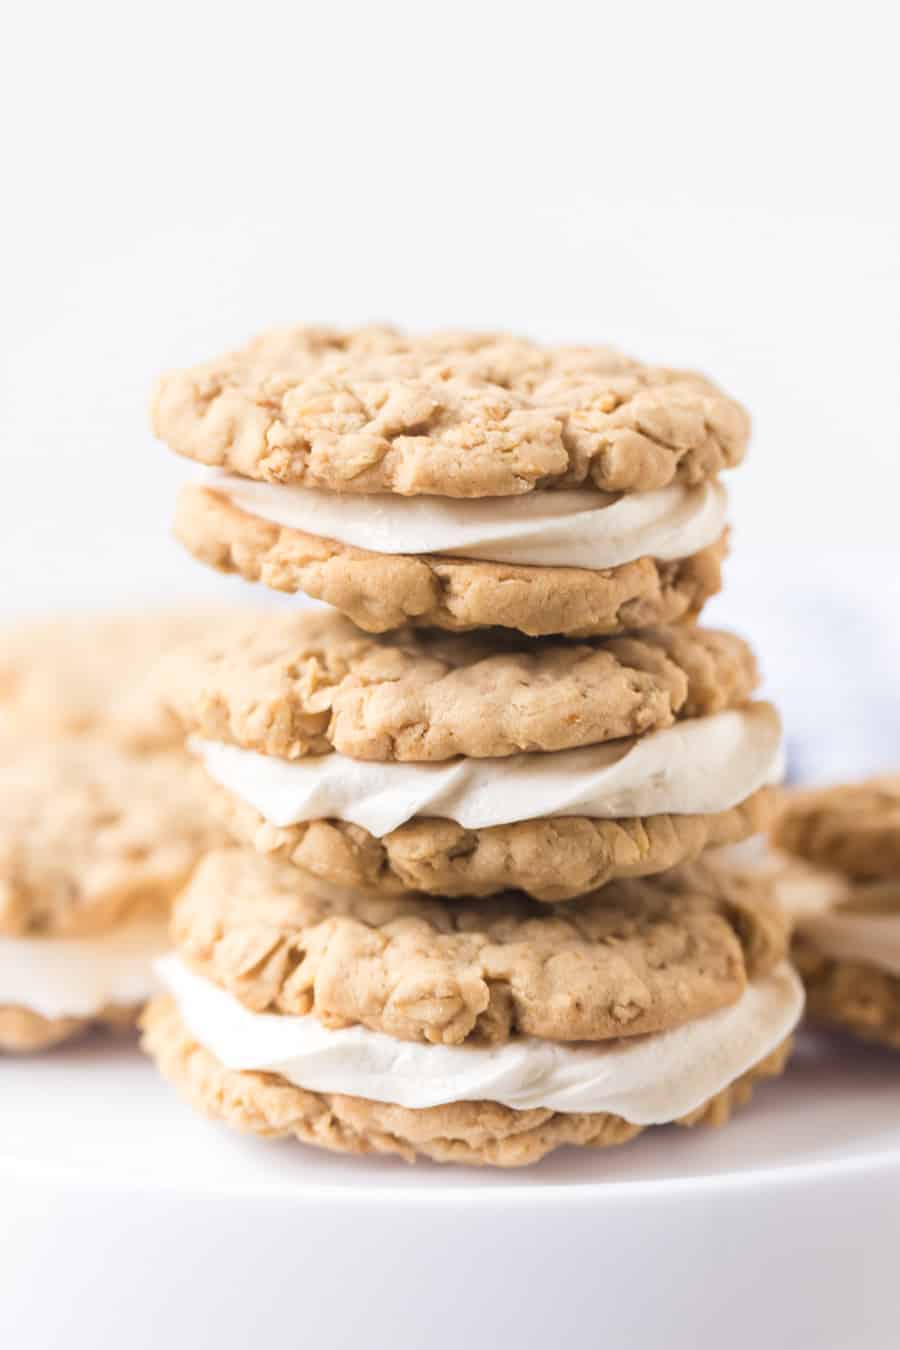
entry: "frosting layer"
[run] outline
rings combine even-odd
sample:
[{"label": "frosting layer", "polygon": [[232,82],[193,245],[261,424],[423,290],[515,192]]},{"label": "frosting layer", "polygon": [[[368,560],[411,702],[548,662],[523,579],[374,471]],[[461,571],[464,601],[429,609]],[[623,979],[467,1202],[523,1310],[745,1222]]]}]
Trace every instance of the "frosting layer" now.
[{"label": "frosting layer", "polygon": [[900,915],[869,915],[836,913],[803,920],[798,925],[798,931],[809,937],[819,951],[832,958],[869,966],[900,978]]},{"label": "frosting layer", "polygon": [[802,984],[786,962],[769,975],[750,984],[736,1004],[668,1032],[598,1045],[556,1043],[523,1037],[499,1046],[434,1046],[404,1042],[360,1026],[330,1030],[312,1016],[254,1013],[208,980],[190,971],[178,955],[157,962],[157,971],[192,1035],[227,1068],[271,1072],[306,1090],[350,1095],[418,1110],[458,1101],[491,1101],[519,1110],[542,1108],[562,1112],[609,1112],[639,1125],[666,1124],[692,1111],[764,1058],[794,1030],[803,1008]]},{"label": "frosting layer", "polygon": [[189,744],[216,782],[253,807],[272,825],[283,827],[305,821],[332,818],[356,824],[380,838],[416,816],[451,819],[467,830],[555,816],[581,816],[610,819],[665,814],[712,814],[730,809],[781,774],[781,731],[778,716],[769,704],[757,703],[744,708],[684,721],[647,735],[574,750],[519,754],[497,759],[463,759],[437,764],[387,763],[355,760],[338,753],[289,761],[221,743],[194,738]]},{"label": "frosting layer", "polygon": [[727,506],[725,489],[715,480],[691,488],[678,485],[618,498],[586,491],[535,492],[516,497],[457,500],[449,498],[342,494],[294,485],[277,485],[213,472],[202,481],[244,511],[277,524],[382,554],[439,554],[519,565],[567,566],[598,570],[619,566],[645,556],[668,562],[689,557],[717,542],[725,527]]},{"label": "frosting layer", "polygon": [[89,1017],[109,1005],[130,1006],[144,1002],[156,989],[152,963],[169,948],[167,920],[160,918],[125,923],[103,935],[86,938],[0,938],[0,1003],[24,1007],[47,1018],[78,1016]]}]

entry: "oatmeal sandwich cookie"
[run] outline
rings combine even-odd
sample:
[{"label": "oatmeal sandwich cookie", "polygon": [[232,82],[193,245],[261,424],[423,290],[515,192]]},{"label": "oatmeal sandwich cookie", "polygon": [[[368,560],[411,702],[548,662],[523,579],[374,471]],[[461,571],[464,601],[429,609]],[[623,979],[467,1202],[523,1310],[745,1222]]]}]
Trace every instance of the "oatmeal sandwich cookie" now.
[{"label": "oatmeal sandwich cookie", "polygon": [[153,403],[153,430],[174,449],[210,467],[213,473],[183,491],[175,531],[193,554],[214,567],[331,603],[367,631],[380,632],[408,624],[458,630],[501,625],[530,635],[601,635],[694,617],[719,586],[726,536],[726,500],[716,475],[743,459],[750,428],[745,412],[701,375],[642,365],[605,348],[545,347],[503,335],[435,334],[416,338],[379,328],[345,333],[303,327],[263,335],[243,350],[161,379]]},{"label": "oatmeal sandwich cookie", "polygon": [[167,1077],[205,1113],[264,1136],[289,1136],[335,1150],[509,1166],[531,1163],[562,1144],[599,1146],[625,1142],[653,1123],[723,1123],[760,1078],[780,1073],[802,1005],[802,988],[786,960],[787,926],[765,883],[696,866],[652,881],[618,883],[552,911],[510,893],[468,905],[417,896],[386,898],[339,895],[299,879],[294,867],[236,848],[209,855],[175,905],[173,931],[177,953],[158,964],[166,993],[143,1014],[144,1045]]},{"label": "oatmeal sandwich cookie", "polygon": [[866,1039],[900,1049],[900,776],[792,794],[774,824],[773,843],[787,861],[778,879],[778,892],[795,919],[794,957],[806,984],[812,1018],[850,1031]]},{"label": "oatmeal sandwich cookie", "polygon": [[211,803],[238,839],[287,858],[325,880],[393,895],[412,889],[441,895],[486,895],[515,886],[542,900],[565,900],[617,877],[647,875],[693,858],[709,845],[737,842],[765,825],[780,764],[780,725],[770,705],[749,701],[758,678],[753,654],[740,638],[718,631],[677,627],[582,643],[527,642],[494,633],[477,637],[405,630],[389,636],[369,637],[335,614],[261,615],[223,640],[199,641],[161,666],[157,677],[212,782]]},{"label": "oatmeal sandwich cookie", "polygon": [[0,751],[0,1051],[32,1051],[46,1048],[95,1025],[127,1025],[152,990],[151,961],[167,946],[166,929],[170,902],[205,852],[223,842],[222,832],[208,817],[194,768],[176,751],[142,756],[90,737],[36,743],[4,739]]}]

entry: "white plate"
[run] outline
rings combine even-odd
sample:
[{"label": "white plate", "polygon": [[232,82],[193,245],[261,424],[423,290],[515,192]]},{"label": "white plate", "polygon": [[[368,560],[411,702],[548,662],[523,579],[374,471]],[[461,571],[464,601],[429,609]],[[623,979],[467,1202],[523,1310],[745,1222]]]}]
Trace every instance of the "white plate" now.
[{"label": "white plate", "polygon": [[527,1171],[497,1172],[344,1157],[240,1136],[192,1115],[127,1043],[88,1042],[41,1058],[0,1062],[0,1331],[17,1350],[111,1346],[242,1346],[264,1340],[328,1347],[426,1347],[560,1345],[570,1338],[611,1347],[693,1347],[721,1339],[733,1350],[760,1344],[883,1350],[897,1346],[900,1232],[900,1057],[838,1041],[807,1037],[785,1078],[758,1089],[754,1103],[722,1131],[653,1130],[621,1149],[592,1152],[564,1150]]}]

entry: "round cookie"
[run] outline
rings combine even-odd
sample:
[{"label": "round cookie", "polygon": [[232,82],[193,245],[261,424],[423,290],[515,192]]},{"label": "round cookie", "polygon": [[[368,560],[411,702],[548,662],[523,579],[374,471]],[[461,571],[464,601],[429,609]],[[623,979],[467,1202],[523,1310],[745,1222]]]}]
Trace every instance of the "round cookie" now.
[{"label": "round cookie", "polygon": [[25,621],[4,631],[0,645],[0,734],[45,737],[75,734],[98,734],[135,748],[159,748],[180,743],[180,728],[162,704],[148,674],[161,656],[200,634],[216,632],[226,622],[226,614],[172,612],[135,615],[62,616],[50,619]]},{"label": "round cookie", "polygon": [[239,848],[210,854],[198,868],[174,909],[172,937],[184,960],[255,1012],[312,1013],[327,1026],[361,1025],[399,1039],[453,1045],[470,1039],[497,1044],[518,1033],[561,1041],[601,1040],[665,1031],[736,1001],[750,980],[772,971],[786,956],[788,924],[765,883],[699,865],[647,881],[619,882],[552,912],[516,893],[465,904],[412,895],[388,899],[320,887],[290,866]]},{"label": "round cookie", "polygon": [[290,594],[299,592],[335,607],[366,632],[385,632],[407,624],[461,632],[495,625],[536,637],[562,635],[576,638],[598,636],[696,619],[707,601],[721,589],[722,564],[727,550],[727,533],[687,557],[667,561],[644,555],[610,568],[509,564],[430,554],[384,554],[281,525],[239,508],[215,487],[190,485],[180,491],[174,533],[196,559],[218,569]]},{"label": "round cookie", "polygon": [[[401,1066],[403,1054],[414,1054],[427,1079],[430,1057],[457,1056],[475,1073],[476,1087],[499,1081],[500,1095],[511,1090],[509,1071],[495,1056],[528,1063],[550,1045],[589,1061],[607,1085],[627,1044],[655,1055],[653,1073],[700,1075],[665,1120],[722,1125],[759,1079],[781,1072],[801,1006],[796,978],[784,964],[788,924],[765,883],[701,866],[668,875],[656,883],[623,883],[549,914],[519,895],[464,906],[412,896],[392,901],[320,890],[299,880],[295,869],[236,849],[208,856],[176,904],[173,931],[179,958],[163,978],[172,993],[151,1003],[143,1015],[144,1047],[183,1094],[208,1115],[267,1137],[290,1136],[334,1150],[511,1166],[533,1162],[560,1145],[602,1146],[626,1142],[652,1122],[646,1112],[578,1109],[557,1104],[522,1109],[477,1093],[456,1100],[445,1078],[446,1058],[435,1069],[443,1100],[425,1108],[300,1082],[272,1068],[255,1067],[246,1035],[236,1064],[224,1061],[197,1028],[198,1005],[182,1001],[194,988],[245,1021],[264,1030],[314,1027],[317,1067],[333,1074],[341,1037],[355,1036],[354,1062],[365,1070],[386,1054],[417,1085],[419,1069]],[[786,1003],[755,1048],[723,1073],[731,1027],[715,1019],[740,1016],[742,1004],[768,983],[780,986]],[[677,1044],[686,1064],[666,1065]],[[711,1079],[706,1056],[720,1063]],[[533,1096],[533,1067],[524,1075]]]},{"label": "round cookie", "polygon": [[342,617],[324,611],[297,615],[255,614],[225,632],[187,645],[158,670],[157,683],[165,687],[169,705],[189,733],[285,759],[336,752],[361,760],[435,764],[455,757],[494,758],[525,752],[551,752],[631,737],[746,703],[759,680],[755,659],[748,645],[733,633],[691,628],[658,629],[627,637],[583,643],[524,642],[499,633],[475,637],[409,631],[378,639],[362,634]]},{"label": "round cookie", "polygon": [[900,877],[900,776],[884,776],[866,781],[817,790],[796,792],[787,797],[773,828],[773,844],[785,852],[822,867],[861,879]]},{"label": "round cookie", "polygon": [[[93,1024],[116,1025],[133,1020],[139,1001],[131,991],[149,984],[149,959],[163,943],[169,904],[206,850],[223,842],[223,831],[210,819],[197,770],[179,753],[138,754],[88,736],[34,743],[8,738],[0,746],[0,953],[6,970],[0,972],[0,1049],[27,1050],[52,1045]],[[31,977],[42,985],[29,1003]]]},{"label": "round cookie", "polygon": [[695,485],[742,460],[749,434],[748,414],[700,374],[642,365],[607,348],[547,347],[501,334],[436,333],[413,337],[382,327],[345,332],[300,326],[261,335],[244,348],[190,369],[162,376],[152,401],[154,432],[178,453],[252,478],[282,484],[304,484],[342,493],[388,493],[468,498],[515,496],[539,489],[582,486],[612,493],[653,491],[676,481]]}]

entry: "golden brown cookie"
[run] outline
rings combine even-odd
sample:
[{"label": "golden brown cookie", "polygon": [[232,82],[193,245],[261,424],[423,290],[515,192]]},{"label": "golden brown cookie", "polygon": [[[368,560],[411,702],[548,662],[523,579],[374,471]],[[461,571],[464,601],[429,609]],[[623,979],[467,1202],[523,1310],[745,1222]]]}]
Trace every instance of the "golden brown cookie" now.
[{"label": "golden brown cookie", "polygon": [[369,638],[340,616],[314,611],[299,615],[261,614],[232,625],[224,638],[207,637],[183,648],[158,671],[158,683],[166,686],[170,705],[188,732],[286,759],[335,751],[356,759],[418,763],[446,761],[460,755],[483,758],[575,748],[633,736],[746,703],[759,679],[755,659],[748,645],[730,633],[692,628],[662,628],[633,636],[581,643],[526,643],[498,633],[478,637],[404,631],[391,637]]},{"label": "golden brown cookie", "polygon": [[559,566],[526,566],[433,555],[382,554],[282,526],[244,511],[210,487],[185,486],[179,498],[174,532],[194,557],[208,565],[283,592],[300,593],[332,605],[365,631],[380,633],[408,625],[460,632],[487,627],[512,629],[532,637],[562,635],[575,638],[607,635],[696,619],[707,600],[719,591],[728,536],[686,558],[664,561],[649,556],[601,570]]},{"label": "golden brown cookie", "polygon": [[788,795],[773,828],[773,841],[776,847],[820,866],[862,879],[900,876],[900,776],[886,776],[866,781]]},{"label": "golden brown cookie", "polygon": [[[459,1102],[417,1111],[351,1096],[308,1092],[274,1074],[226,1069],[191,1036],[170,999],[154,1000],[143,1013],[143,1044],[163,1074],[193,1106],[205,1114],[241,1130],[271,1138],[289,1137],[337,1152],[393,1154],[411,1162],[419,1155],[440,1162],[511,1167],[534,1163],[559,1146],[603,1147],[626,1143],[644,1128],[611,1114],[564,1113],[543,1109],[519,1111],[489,1101]],[[747,1103],[757,1082],[781,1074],[790,1052],[790,1041],[785,1041],[747,1072],[677,1124],[723,1126],[734,1109]]]},{"label": "golden brown cookie", "polygon": [[281,827],[270,824],[255,808],[208,779],[210,809],[237,842],[249,844],[262,853],[285,859],[326,882],[392,897],[412,890],[431,895],[477,897],[517,888],[543,903],[569,900],[614,880],[650,876],[698,858],[706,849],[737,844],[767,829],[774,807],[775,789],[763,787],[735,807],[710,815],[660,815],[609,820],[577,816],[538,819],[471,830],[445,818],[416,818],[378,839],[360,826],[330,818]]},{"label": "golden brown cookie", "polygon": [[498,1044],[519,1033],[560,1041],[601,1040],[668,1030],[734,1002],[754,977],[768,973],[785,957],[787,924],[767,884],[697,865],[652,881],[623,881],[551,911],[518,893],[465,904],[413,895],[383,898],[322,889],[292,866],[237,848],[208,855],[178,900],[173,915],[173,938],[186,963],[254,1010],[315,1016],[328,1027],[360,1025],[402,1040],[454,1045],[470,1040]]},{"label": "golden brown cookie", "polygon": [[225,835],[208,815],[206,794],[193,766],[175,751],[144,755],[87,737],[46,743],[6,742],[0,748],[0,936],[68,936],[100,933],[129,914],[166,907],[206,851],[220,843]]},{"label": "golden brown cookie", "polygon": [[225,610],[221,614],[182,612],[129,615],[84,615],[23,622],[5,631],[0,642],[0,734],[47,738],[82,733],[102,735],[133,748],[160,748],[181,742],[179,726],[163,706],[148,674],[161,656],[202,633],[212,633],[228,621]]},{"label": "golden brown cookie", "polygon": [[240,350],[161,378],[152,403],[154,432],[180,454],[260,480],[311,485],[339,492],[421,494],[466,498],[517,495],[539,489],[584,485],[607,492],[644,492],[675,482],[695,484],[742,460],[750,426],[745,411],[700,374],[643,365],[603,347],[545,347],[503,334],[434,333],[415,337],[380,327],[344,332],[303,326],[263,334]]}]

